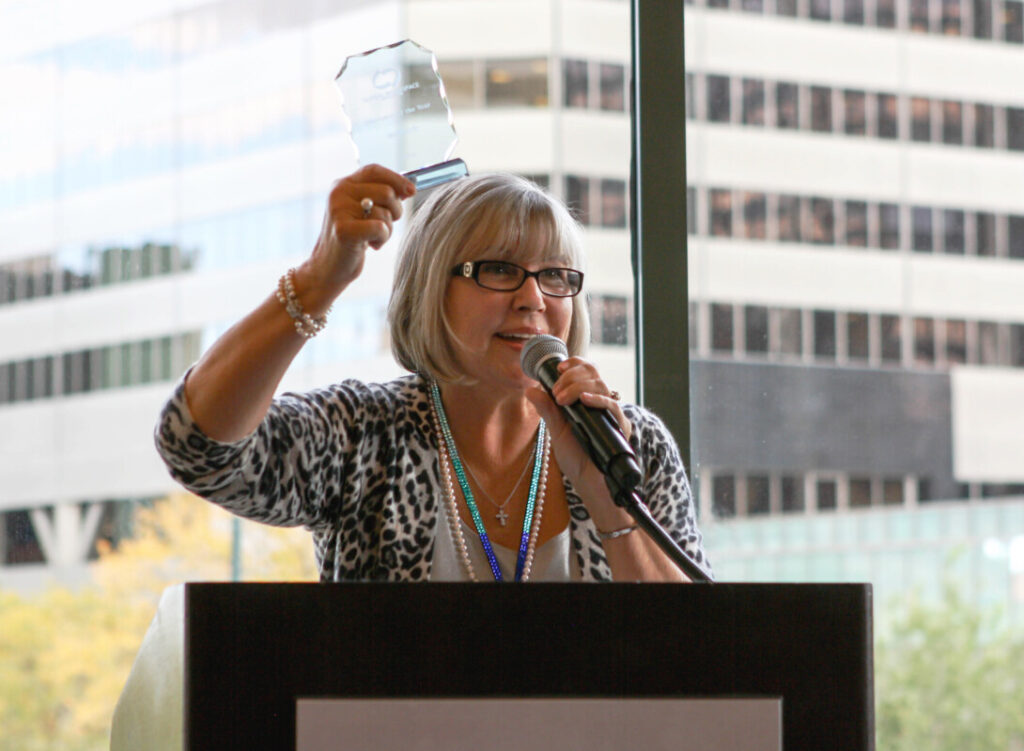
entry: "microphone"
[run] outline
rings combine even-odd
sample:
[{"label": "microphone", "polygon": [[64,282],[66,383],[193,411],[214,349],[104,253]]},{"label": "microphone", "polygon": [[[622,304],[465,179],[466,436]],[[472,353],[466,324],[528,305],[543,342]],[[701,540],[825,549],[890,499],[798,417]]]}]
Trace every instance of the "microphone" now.
[{"label": "microphone", "polygon": [[[600,471],[604,474],[614,497],[617,501],[619,493],[629,493],[641,483],[642,475],[636,456],[617,423],[606,410],[587,406],[578,401],[559,408],[567,419],[576,437]],[[557,369],[558,363],[568,358],[567,346],[559,339],[550,335],[537,335],[528,340],[521,353],[521,365],[525,374],[541,383],[549,393],[560,375]]]}]

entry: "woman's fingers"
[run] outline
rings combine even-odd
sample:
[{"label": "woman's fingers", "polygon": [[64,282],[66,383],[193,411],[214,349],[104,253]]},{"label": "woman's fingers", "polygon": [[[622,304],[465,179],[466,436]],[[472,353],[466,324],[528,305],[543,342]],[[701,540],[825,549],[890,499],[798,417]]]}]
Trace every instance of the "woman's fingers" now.
[{"label": "woman's fingers", "polygon": [[578,357],[571,357],[559,364],[560,376],[552,389],[552,397],[556,403],[563,406],[579,401],[586,406],[609,410],[627,438],[631,435],[631,425],[618,402],[617,395],[604,381],[593,363]]}]

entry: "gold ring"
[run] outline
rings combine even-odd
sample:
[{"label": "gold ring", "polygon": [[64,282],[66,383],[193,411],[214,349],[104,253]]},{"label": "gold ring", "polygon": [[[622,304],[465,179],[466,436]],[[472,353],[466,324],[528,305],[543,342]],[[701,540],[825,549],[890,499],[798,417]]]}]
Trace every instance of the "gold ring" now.
[{"label": "gold ring", "polygon": [[620,393],[616,390],[612,390],[610,394],[609,393],[610,398],[616,401],[620,401],[621,397]]},{"label": "gold ring", "polygon": [[365,197],[360,201],[360,205],[362,209],[362,215],[364,219],[370,218],[372,210],[374,206],[374,202],[370,197]]}]

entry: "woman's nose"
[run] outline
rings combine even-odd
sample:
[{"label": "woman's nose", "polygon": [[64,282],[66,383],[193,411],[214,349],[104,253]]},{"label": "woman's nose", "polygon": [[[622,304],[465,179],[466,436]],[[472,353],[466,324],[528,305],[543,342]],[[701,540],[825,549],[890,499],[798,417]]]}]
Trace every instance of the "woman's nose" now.
[{"label": "woman's nose", "polygon": [[545,300],[545,296],[541,290],[537,278],[533,277],[527,277],[523,284],[516,292],[516,306],[521,309],[543,310],[546,304]]}]

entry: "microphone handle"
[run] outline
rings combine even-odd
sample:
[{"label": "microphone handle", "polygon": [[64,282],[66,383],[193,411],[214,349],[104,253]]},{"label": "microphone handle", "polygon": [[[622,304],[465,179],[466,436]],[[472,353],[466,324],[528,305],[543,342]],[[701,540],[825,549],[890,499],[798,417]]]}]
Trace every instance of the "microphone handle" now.
[{"label": "microphone handle", "polygon": [[[606,410],[587,406],[578,401],[568,405],[560,406],[576,437],[601,472],[614,483],[620,491],[629,492],[640,484],[642,476],[635,454],[616,422]],[[550,357],[536,366],[536,378],[550,392],[559,376],[556,357]]]}]

